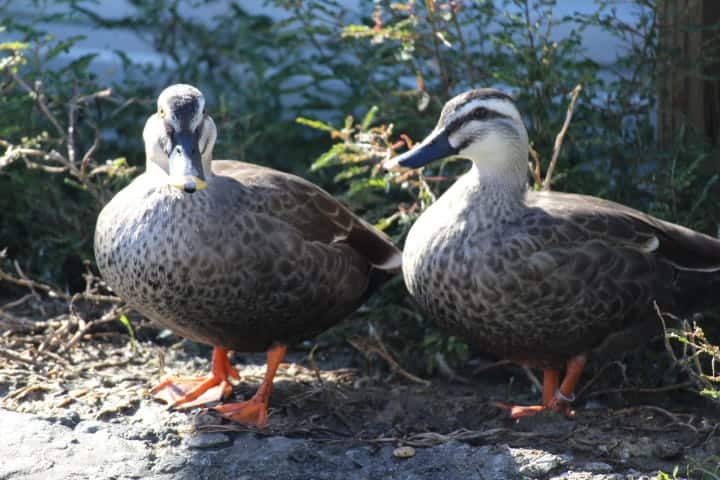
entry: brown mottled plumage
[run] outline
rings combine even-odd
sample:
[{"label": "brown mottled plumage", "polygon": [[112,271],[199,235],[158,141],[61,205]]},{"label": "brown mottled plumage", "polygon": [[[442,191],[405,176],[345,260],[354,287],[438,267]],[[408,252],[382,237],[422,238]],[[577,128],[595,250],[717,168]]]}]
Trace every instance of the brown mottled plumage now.
[{"label": "brown mottled plumage", "polygon": [[[457,154],[473,160],[473,167],[419,217],[407,236],[403,257],[403,272],[408,289],[424,311],[439,324],[485,351],[517,362],[546,369],[544,407],[559,408],[571,396],[588,353],[620,351],[639,345],[660,328],[652,302],[657,301],[661,308],[677,311],[719,301],[715,293],[720,285],[720,240],[657,219],[619,204],[593,197],[553,192],[536,192],[527,189],[528,144],[524,124],[508,95],[489,89],[471,91],[449,101],[435,130],[416,148],[390,161],[388,169],[396,165],[418,167],[434,160]],[[557,395],[558,370],[567,363],[569,372]],[[513,416],[528,415],[543,408],[515,408]]]},{"label": "brown mottled plumage", "polygon": [[[96,225],[95,250],[98,267],[108,285],[138,311],[187,338],[226,349],[242,351],[259,351],[312,336],[331,326],[355,310],[390,274],[400,269],[400,254],[387,237],[359,218],[322,189],[298,177],[267,168],[235,161],[210,161],[216,130],[211,118],[203,112],[204,100],[200,92],[186,84],[166,88],[158,100],[159,111],[148,119],[144,135],[148,158],[146,171],[115,196],[102,211]],[[233,376],[225,358],[219,376]],[[263,425],[264,419],[238,419]],[[199,392],[179,401],[194,400]],[[186,396],[191,388],[179,389]],[[172,401],[177,397],[160,395]]]}]

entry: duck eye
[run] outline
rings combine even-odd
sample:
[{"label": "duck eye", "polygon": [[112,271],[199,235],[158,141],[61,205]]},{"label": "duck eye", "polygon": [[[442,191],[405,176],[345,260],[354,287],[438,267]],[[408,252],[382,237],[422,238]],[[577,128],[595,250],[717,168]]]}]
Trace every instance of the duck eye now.
[{"label": "duck eye", "polygon": [[473,118],[474,117],[478,119],[485,119],[488,115],[488,111],[487,109],[483,107],[478,107],[474,112]]},{"label": "duck eye", "polygon": [[158,116],[159,114],[160,118],[164,118],[165,116],[165,112],[163,108],[161,107],[159,107],[158,110]]}]

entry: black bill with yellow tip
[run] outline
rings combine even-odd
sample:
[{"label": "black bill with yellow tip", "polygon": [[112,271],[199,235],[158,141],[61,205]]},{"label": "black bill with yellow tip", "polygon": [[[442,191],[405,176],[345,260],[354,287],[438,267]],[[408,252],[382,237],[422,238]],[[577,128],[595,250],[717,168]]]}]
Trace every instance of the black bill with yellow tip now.
[{"label": "black bill with yellow tip", "polygon": [[172,142],[172,146],[169,157],[169,166],[170,184],[182,190],[187,193],[193,193],[198,190],[201,190],[207,186],[203,169],[201,155],[199,150],[197,134],[187,131],[174,132],[171,138]]}]

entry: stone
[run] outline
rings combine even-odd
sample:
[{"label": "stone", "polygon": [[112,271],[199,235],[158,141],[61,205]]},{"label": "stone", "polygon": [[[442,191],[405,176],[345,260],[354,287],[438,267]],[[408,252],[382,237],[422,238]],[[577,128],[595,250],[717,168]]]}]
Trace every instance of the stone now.
[{"label": "stone", "polygon": [[583,464],[582,468],[587,471],[595,473],[607,473],[613,471],[613,467],[607,463],[601,462],[591,462]]},{"label": "stone", "polygon": [[49,421],[54,421],[62,425],[70,428],[74,428],[81,420],[80,416],[76,411],[68,410],[62,414],[55,417],[48,418]]},{"label": "stone", "polygon": [[200,432],[202,433],[197,433],[187,439],[187,444],[189,448],[196,449],[223,448],[232,445],[232,439],[227,434],[219,432]]},{"label": "stone", "polygon": [[170,474],[178,472],[184,468],[188,461],[182,456],[170,456],[162,459],[157,463],[153,469],[154,472],[164,474]]},{"label": "stone", "polygon": [[518,472],[524,476],[532,478],[542,478],[547,477],[549,473],[561,465],[567,463],[566,459],[560,456],[545,452],[522,449],[517,449],[522,451],[517,457],[519,466]]},{"label": "stone", "polygon": [[410,446],[403,446],[396,448],[393,452],[393,456],[400,459],[405,459],[410,458],[415,456],[416,452],[414,448]]},{"label": "stone", "polygon": [[660,439],[656,443],[654,449],[654,453],[658,458],[666,460],[672,460],[678,457],[682,454],[684,446],[679,442],[671,440]]},{"label": "stone", "polygon": [[[85,425],[90,428],[71,429],[58,423],[49,422],[30,415],[0,409],[0,423],[4,432],[0,439],[0,479],[11,478],[15,480],[31,480],[49,478],[109,478],[114,475],[118,477],[125,476],[146,477],[149,469],[151,451],[141,442],[129,442],[110,434],[108,429],[103,429],[101,434],[99,426],[89,422]],[[88,430],[99,433],[87,433]]]},{"label": "stone", "polygon": [[93,434],[97,432],[101,429],[103,424],[100,422],[92,420],[85,420],[87,421],[82,421],[78,423],[75,427],[75,431],[79,433]]}]

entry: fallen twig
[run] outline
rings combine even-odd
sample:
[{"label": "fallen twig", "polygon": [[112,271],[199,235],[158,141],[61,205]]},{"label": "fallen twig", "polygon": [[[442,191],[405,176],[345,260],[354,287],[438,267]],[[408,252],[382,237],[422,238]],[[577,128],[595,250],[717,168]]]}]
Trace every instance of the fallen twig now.
[{"label": "fallen twig", "polygon": [[641,405],[617,410],[613,412],[613,416],[616,416],[628,413],[636,414],[638,410],[652,411],[663,415],[671,420],[672,424],[690,429],[695,433],[698,433],[698,429],[689,423],[682,420],[675,414],[662,408],[652,405]]},{"label": "fallen twig", "polygon": [[0,333],[11,332],[15,333],[18,332],[27,332],[42,328],[42,325],[37,325],[39,323],[29,318],[14,315],[1,309],[0,310]]},{"label": "fallen twig", "polygon": [[7,303],[0,308],[0,313],[1,313],[5,310],[16,307],[24,303],[28,300],[35,297],[32,294],[28,294],[16,300]]},{"label": "fallen twig", "polygon": [[49,358],[55,361],[55,362],[64,366],[68,366],[71,364],[68,360],[53,352],[45,350],[46,351],[40,351],[39,349],[31,348],[30,353],[34,356],[32,357],[43,356]]},{"label": "fallen twig", "polygon": [[16,362],[22,363],[27,365],[36,366],[37,364],[33,359],[16,353],[12,351],[6,349],[0,348],[0,356]]},{"label": "fallen twig", "polygon": [[587,397],[591,398],[611,393],[659,393],[668,391],[685,389],[694,385],[693,382],[689,381],[660,387],[631,387],[615,388],[595,391],[587,394]]},{"label": "fallen twig", "polygon": [[431,382],[416,376],[402,368],[389,352],[377,334],[373,334],[373,341],[367,338],[355,337],[349,339],[349,343],[356,349],[366,355],[373,353],[377,354],[389,364],[392,370],[410,381],[427,386],[431,385]]},{"label": "fallen twig", "polygon": [[450,380],[465,384],[472,383],[468,379],[458,374],[448,363],[443,353],[441,352],[436,352],[434,356],[435,361],[439,372]]},{"label": "fallen twig", "polygon": [[[621,361],[616,360],[602,366],[588,382],[579,390],[577,394],[577,398],[582,398],[592,385],[612,366],[617,366],[620,370],[625,384],[627,382],[626,367]],[[596,392],[592,392],[589,396],[595,396],[600,394]],[[606,390],[604,393],[614,393]]]},{"label": "fallen twig", "polygon": [[8,394],[3,398],[3,402],[10,400],[18,401],[30,394],[36,391],[48,391],[51,389],[47,385],[41,384],[32,384],[13,391]]},{"label": "fallen twig", "polygon": [[73,316],[78,319],[78,329],[69,341],[59,349],[58,353],[63,353],[69,350],[92,328],[98,325],[114,321],[121,315],[127,312],[130,308],[123,306],[119,306],[115,305],[99,319],[93,321],[87,322],[79,315],[73,312]]},{"label": "fallen twig", "polygon": [[[79,300],[86,300],[99,302],[120,303],[123,301],[118,297],[109,295],[103,295],[85,292],[79,293],[72,295],[65,293],[58,289],[49,285],[33,280],[26,276],[22,273],[19,278],[9,274],[0,269],[0,280],[30,289],[33,294],[37,295],[36,290],[42,291],[52,298],[57,298],[70,301]],[[16,269],[20,268],[16,263]]]}]

